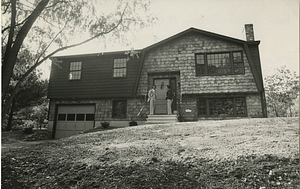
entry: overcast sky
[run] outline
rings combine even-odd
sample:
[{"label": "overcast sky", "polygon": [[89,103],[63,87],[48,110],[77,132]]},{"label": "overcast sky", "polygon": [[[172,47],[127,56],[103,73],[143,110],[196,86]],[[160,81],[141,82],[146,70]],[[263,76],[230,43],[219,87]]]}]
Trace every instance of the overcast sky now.
[{"label": "overcast sky", "polygon": [[[299,74],[299,0],[150,0],[151,4],[150,8],[153,13],[158,19],[154,25],[149,28],[141,30],[138,32],[127,36],[132,45],[126,46],[107,42],[105,46],[95,41],[86,45],[71,49],[61,53],[58,55],[91,53],[105,51],[128,50],[132,48],[139,49],[146,47],[173,35],[192,27],[207,31],[240,39],[245,40],[244,24],[253,24],[255,40],[261,41],[259,48],[263,72],[263,77],[272,74],[276,68],[286,65],[291,71],[295,71]],[[50,66],[44,65],[46,76]]]}]

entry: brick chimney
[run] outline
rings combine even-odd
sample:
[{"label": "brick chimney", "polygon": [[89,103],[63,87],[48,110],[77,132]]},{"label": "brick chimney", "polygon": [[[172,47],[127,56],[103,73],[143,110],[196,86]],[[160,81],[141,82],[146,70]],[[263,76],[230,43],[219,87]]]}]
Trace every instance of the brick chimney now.
[{"label": "brick chimney", "polygon": [[245,24],[245,28],[246,38],[247,41],[254,41],[254,37],[253,24]]}]

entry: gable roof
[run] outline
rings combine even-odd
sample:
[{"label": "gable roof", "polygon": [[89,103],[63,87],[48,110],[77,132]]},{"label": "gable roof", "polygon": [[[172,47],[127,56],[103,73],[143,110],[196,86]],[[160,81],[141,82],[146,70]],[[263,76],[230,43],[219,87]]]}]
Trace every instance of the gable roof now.
[{"label": "gable roof", "polygon": [[174,35],[156,43],[149,46],[143,49],[145,50],[149,50],[166,43],[174,39],[179,38],[184,35],[188,34],[189,33],[196,33],[202,35],[203,35],[224,40],[235,43],[239,43],[240,44],[245,42],[247,42],[239,39],[238,39],[222,35],[206,31],[191,27],[191,28],[188,29]]},{"label": "gable roof", "polygon": [[261,74],[262,73],[257,70],[257,67],[253,59],[248,45],[253,45],[258,47],[260,41],[252,41],[250,42],[230,37],[210,32],[191,27],[191,28],[188,29],[174,35],[147,47],[142,50],[142,54],[141,56],[142,60],[140,66],[138,70],[136,81],[134,88],[134,96],[137,92],[138,86],[144,62],[145,54],[146,52],[159,46],[167,43],[175,39],[177,39],[189,33],[195,33],[206,36],[218,39],[225,41],[242,45],[244,49],[248,59],[250,66],[252,72],[256,83],[256,85],[259,91],[263,90],[262,80],[260,76]]}]

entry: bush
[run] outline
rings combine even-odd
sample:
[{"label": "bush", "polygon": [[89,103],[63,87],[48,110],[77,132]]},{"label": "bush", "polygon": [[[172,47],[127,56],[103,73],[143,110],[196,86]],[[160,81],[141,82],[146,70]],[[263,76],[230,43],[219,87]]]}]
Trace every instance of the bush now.
[{"label": "bush", "polygon": [[34,125],[36,125],[36,122],[31,120],[26,120],[25,122],[24,120],[23,129],[26,134],[29,134],[33,132]]},{"label": "bush", "polygon": [[29,134],[33,133],[33,128],[24,128],[24,132],[25,134]]},{"label": "bush", "polygon": [[104,128],[108,128],[110,124],[109,122],[104,122],[100,124],[102,125],[101,126]]},{"label": "bush", "polygon": [[23,130],[23,128],[24,130],[23,125],[15,124],[17,125],[13,125],[12,127],[12,131],[16,131]]},{"label": "bush", "polygon": [[129,126],[137,126],[138,125],[136,121],[131,121],[130,123],[129,121]]}]

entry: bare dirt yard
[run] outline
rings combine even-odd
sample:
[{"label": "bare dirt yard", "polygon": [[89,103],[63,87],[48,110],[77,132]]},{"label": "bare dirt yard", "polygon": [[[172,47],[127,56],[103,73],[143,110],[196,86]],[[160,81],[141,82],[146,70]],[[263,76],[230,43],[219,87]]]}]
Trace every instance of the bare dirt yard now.
[{"label": "bare dirt yard", "polygon": [[249,119],[211,121],[185,122],[170,124],[147,125],[92,132],[71,137],[12,149],[2,154],[1,163],[2,172],[1,177],[1,188],[68,188],[72,189],[87,188],[201,188],[256,188],[260,189],[273,188],[299,188],[299,118],[257,118]]}]

